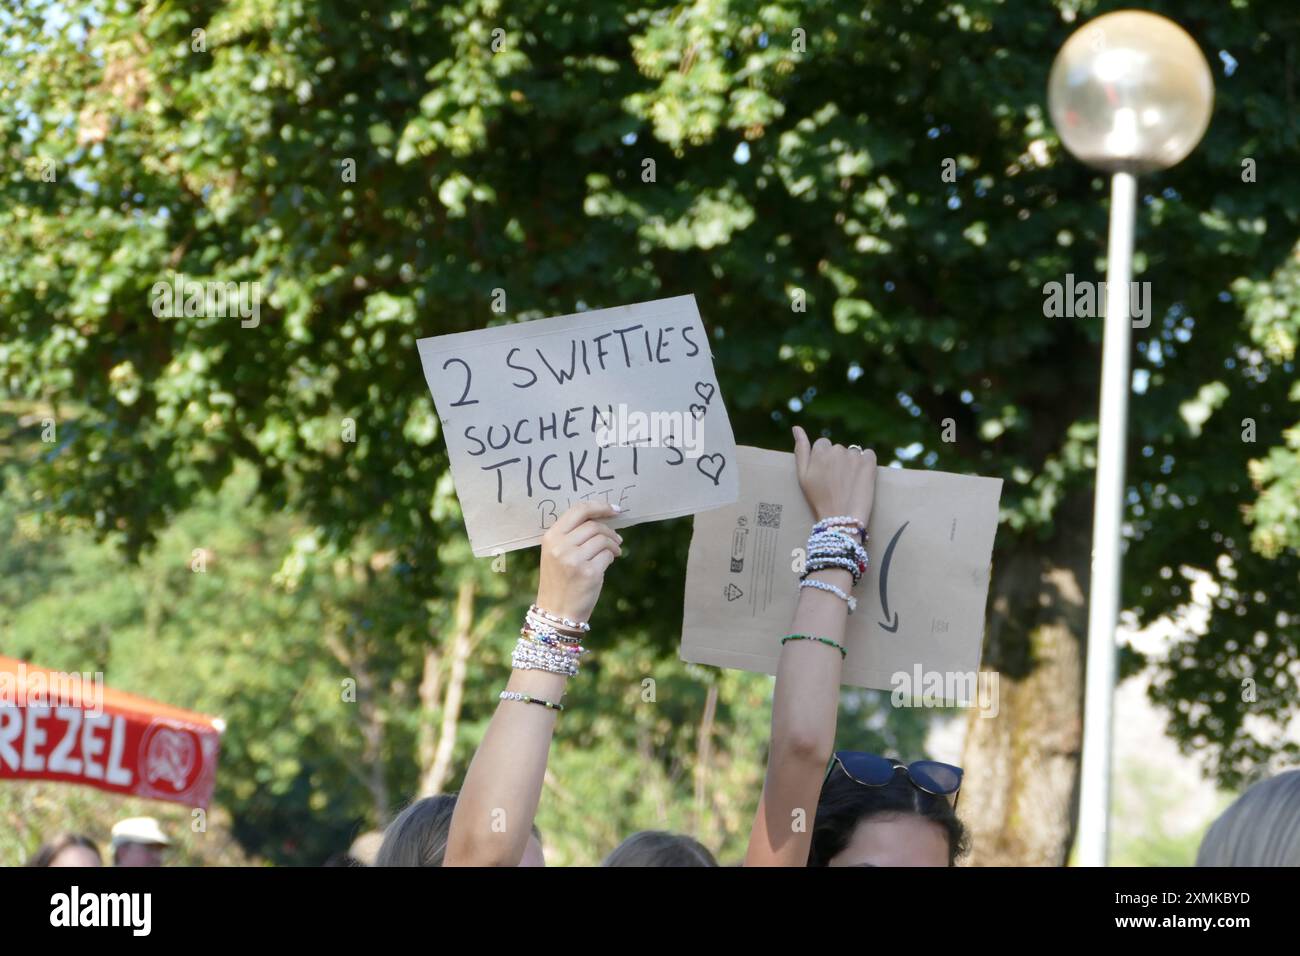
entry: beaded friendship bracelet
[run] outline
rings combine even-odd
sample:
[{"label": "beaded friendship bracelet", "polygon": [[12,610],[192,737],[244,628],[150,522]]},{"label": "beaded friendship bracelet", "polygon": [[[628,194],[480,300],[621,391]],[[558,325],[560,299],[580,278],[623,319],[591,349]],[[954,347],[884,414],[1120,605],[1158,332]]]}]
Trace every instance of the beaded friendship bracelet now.
[{"label": "beaded friendship bracelet", "polygon": [[573,677],[578,674],[579,658],[588,651],[579,643],[580,635],[590,632],[590,624],[574,621],[533,604],[526,613],[524,625],[520,630],[520,638],[512,653],[511,661],[513,669],[542,671]]},{"label": "beaded friendship bracelet", "polygon": [[856,527],[861,527],[863,522],[852,516],[842,515],[844,516],[833,516],[820,519],[815,523],[814,528],[820,527],[828,527],[834,525],[850,525]]},{"label": "beaded friendship bracelet", "polygon": [[851,516],[835,516],[818,520],[813,526],[813,534],[835,528],[847,528],[856,533],[862,544],[865,544],[868,537],[865,525],[857,519]]},{"label": "beaded friendship bracelet", "polygon": [[545,643],[549,643],[574,649],[581,647],[581,636],[563,633],[554,627],[550,625],[536,621],[531,618],[526,618],[524,626],[520,631]]},{"label": "beaded friendship bracelet", "polygon": [[780,643],[784,646],[787,642],[794,641],[814,641],[834,648],[840,652],[842,659],[846,658],[847,654],[846,650],[843,646],[836,642],[827,638],[801,634],[792,634],[783,638]]},{"label": "beaded friendship bracelet", "polygon": [[834,567],[849,571],[855,586],[858,582],[863,572],[861,566],[855,561],[847,557],[835,556],[820,558],[809,558],[805,563],[805,569],[800,579],[806,579],[809,574],[815,571],[823,570]]},{"label": "beaded friendship bracelet", "polygon": [[498,698],[503,701],[516,701],[539,705],[561,712],[565,709],[564,705],[541,698],[533,697],[529,695],[518,692],[508,691],[502,691]]},{"label": "beaded friendship bracelet", "polygon": [[578,673],[577,655],[554,653],[550,653],[540,649],[535,645],[521,640],[512,653],[512,668],[518,670],[539,670],[569,677],[576,677]]},{"label": "beaded friendship bracelet", "polygon": [[837,527],[823,530],[814,530],[809,538],[805,555],[804,571],[800,575],[801,579],[806,579],[810,573],[830,568],[840,568],[850,572],[853,585],[857,585],[865,573],[869,557],[864,547],[855,540],[853,536]]},{"label": "beaded friendship bracelet", "polygon": [[815,531],[810,535],[808,545],[810,549],[829,549],[839,551],[847,549],[859,560],[865,564],[867,555],[865,548],[855,536],[846,531],[838,529],[832,529],[825,531]]},{"label": "beaded friendship bracelet", "polygon": [[536,604],[531,604],[528,610],[528,615],[538,617],[544,622],[556,627],[562,627],[585,634],[590,631],[590,624],[586,622],[577,622],[545,610]]},{"label": "beaded friendship bracelet", "polygon": [[852,614],[856,609],[856,599],[835,585],[815,579],[806,578],[800,582],[800,589],[808,587],[828,592],[833,594],[845,601],[848,607],[848,613]]},{"label": "beaded friendship bracelet", "polygon": [[530,632],[537,635],[543,635],[555,642],[578,646],[584,637],[582,633],[564,631],[554,626],[529,615],[525,617],[524,627]]},{"label": "beaded friendship bracelet", "polygon": [[569,653],[580,656],[589,652],[587,648],[555,637],[551,634],[533,631],[527,627],[521,627],[520,632],[521,638],[531,643],[543,646],[559,652]]}]

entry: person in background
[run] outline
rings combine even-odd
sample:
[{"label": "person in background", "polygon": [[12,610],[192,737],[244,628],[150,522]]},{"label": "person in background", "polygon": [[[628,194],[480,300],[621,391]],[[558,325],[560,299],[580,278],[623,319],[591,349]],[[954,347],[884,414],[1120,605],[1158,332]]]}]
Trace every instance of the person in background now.
[{"label": "person in background", "polygon": [[690,837],[662,831],[647,831],[637,832],[626,839],[606,857],[600,866],[609,867],[717,867],[718,863],[711,852],[699,842]]},{"label": "person in background", "polygon": [[968,836],[947,796],[955,796],[961,777],[957,768],[931,761],[918,761],[906,767],[899,761],[867,753],[840,752],[835,755],[818,799],[807,866],[811,867],[834,866],[949,866],[968,850]]},{"label": "person in background", "polygon": [[965,832],[954,812],[962,771],[931,760],[907,764],[879,755],[834,751],[847,617],[857,604],[850,592],[867,572],[867,529],[874,501],[876,462],[874,453],[857,445],[837,446],[822,436],[812,445],[802,428],[793,428],[797,477],[814,517],[791,633],[783,638],[775,684],[767,773],[745,860],[746,866],[950,866],[966,847]]},{"label": "person in background", "polygon": [[102,867],[102,858],[95,843],[87,837],[79,834],[63,834],[42,845],[27,865],[33,867]]},{"label": "person in background", "polygon": [[[457,794],[431,796],[417,800],[405,809],[384,831],[383,840],[374,859],[373,865],[379,867],[441,867],[444,863],[453,813],[457,802]],[[534,825],[529,840],[518,866],[545,866],[539,833]]]},{"label": "person in background", "polygon": [[1253,785],[1219,816],[1206,833],[1198,852],[1195,865],[1205,867],[1300,867],[1300,769],[1285,772]]},{"label": "person in background", "polygon": [[149,817],[123,819],[112,828],[112,841],[113,865],[119,867],[159,867],[163,865],[163,851],[172,844],[161,829],[156,819]]}]

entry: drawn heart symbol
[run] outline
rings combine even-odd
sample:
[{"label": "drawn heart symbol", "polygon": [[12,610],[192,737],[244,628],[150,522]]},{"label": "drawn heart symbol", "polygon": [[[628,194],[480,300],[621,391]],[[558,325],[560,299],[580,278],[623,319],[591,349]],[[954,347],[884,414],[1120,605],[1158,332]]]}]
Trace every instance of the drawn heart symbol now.
[{"label": "drawn heart symbol", "polygon": [[708,409],[705,405],[695,404],[694,403],[689,406],[689,411],[696,420],[702,419]]},{"label": "drawn heart symbol", "polygon": [[716,389],[713,384],[705,382],[697,382],[694,387],[696,394],[699,395],[706,405],[710,403]]},{"label": "drawn heart symbol", "polygon": [[[697,459],[697,469],[704,475],[712,480],[715,486],[719,484],[720,476],[725,466],[726,462],[724,456],[718,453],[708,455],[704,455]],[[712,473],[705,465],[706,462],[716,462],[717,468]]]}]

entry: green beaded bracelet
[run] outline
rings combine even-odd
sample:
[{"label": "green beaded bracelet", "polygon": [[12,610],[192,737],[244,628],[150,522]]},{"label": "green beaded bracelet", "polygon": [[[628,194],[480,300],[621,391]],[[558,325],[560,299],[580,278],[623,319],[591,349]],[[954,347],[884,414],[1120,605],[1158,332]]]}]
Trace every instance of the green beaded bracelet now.
[{"label": "green beaded bracelet", "polygon": [[806,640],[819,642],[836,649],[839,651],[843,659],[847,657],[847,652],[843,646],[829,639],[820,637],[800,634],[792,634],[780,640],[782,645],[793,640]]},{"label": "green beaded bracelet", "polygon": [[499,694],[499,699],[503,701],[509,700],[539,705],[561,712],[565,709],[563,704],[553,702],[526,694],[510,691],[504,691]]}]

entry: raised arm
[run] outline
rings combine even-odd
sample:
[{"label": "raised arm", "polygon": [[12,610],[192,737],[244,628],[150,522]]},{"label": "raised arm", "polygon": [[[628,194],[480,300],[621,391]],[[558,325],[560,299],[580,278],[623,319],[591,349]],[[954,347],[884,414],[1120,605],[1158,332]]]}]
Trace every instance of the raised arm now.
[{"label": "raised arm", "polygon": [[607,567],[621,554],[621,536],[603,522],[617,513],[616,506],[585,501],[569,508],[543,537],[536,612],[530,611],[528,625],[531,635],[523,637],[513,657],[515,670],[470,766],[452,818],[445,861],[445,866],[517,866],[525,853],[540,798],[551,739],[569,676],[576,672],[577,653],[570,649],[584,642],[581,630],[563,622],[586,624],[599,596]]},{"label": "raised arm", "polygon": [[[832,566],[808,572],[806,579],[825,586],[802,586],[789,634],[795,637],[783,643],[776,677],[767,774],[745,861],[748,866],[806,866],[816,810],[825,770],[833,753],[848,605],[856,575],[847,568]],[[823,437],[811,446],[803,429],[794,427],[796,465],[801,486],[817,520],[851,518],[865,529],[873,502],[876,464],[874,452],[834,445]],[[853,528],[842,522],[828,545],[820,545],[814,553],[835,556],[816,560],[809,556],[809,568],[824,563],[843,564],[851,550],[846,538]]]}]

